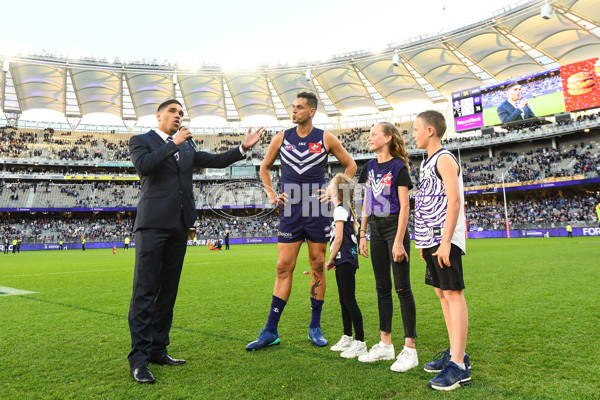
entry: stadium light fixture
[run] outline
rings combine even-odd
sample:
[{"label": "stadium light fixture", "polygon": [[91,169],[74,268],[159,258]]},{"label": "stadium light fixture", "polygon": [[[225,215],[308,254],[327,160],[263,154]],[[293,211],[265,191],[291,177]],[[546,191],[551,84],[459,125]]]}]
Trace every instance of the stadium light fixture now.
[{"label": "stadium light fixture", "polygon": [[307,67],[305,74],[306,81],[310,81],[312,77],[312,75],[311,71],[309,67]]},{"label": "stadium light fixture", "polygon": [[396,52],[395,52],[392,59],[392,64],[397,67],[400,66],[400,62],[401,63],[399,54]]},{"label": "stadium light fixture", "polygon": [[4,72],[8,72],[9,68],[9,64],[10,65],[8,60],[4,60],[3,65],[3,70]]},{"label": "stadium light fixture", "polygon": [[540,10],[540,14],[542,18],[547,20],[552,18],[555,14],[555,9],[551,6],[547,0],[542,6]]}]

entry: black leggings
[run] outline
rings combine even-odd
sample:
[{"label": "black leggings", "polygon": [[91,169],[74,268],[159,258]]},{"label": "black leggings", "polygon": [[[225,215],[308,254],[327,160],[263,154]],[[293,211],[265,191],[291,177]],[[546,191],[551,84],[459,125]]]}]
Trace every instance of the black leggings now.
[{"label": "black leggings", "polygon": [[[408,259],[398,263],[393,261],[392,251],[398,226],[398,214],[391,214],[386,217],[369,216],[369,224],[371,232],[370,241],[371,258],[376,284],[380,325],[380,331],[392,333],[393,302],[392,297],[392,284],[390,266],[394,276],[394,286],[400,301],[405,338],[416,338],[416,308],[410,282],[410,263]],[[408,256],[410,256],[410,236],[407,228],[404,237],[403,244]]]},{"label": "black leggings", "polygon": [[355,340],[364,341],[364,334],[362,314],[356,300],[355,293],[355,275],[357,268],[349,263],[344,263],[336,267],[335,275],[338,291],[342,317],[344,335],[352,336],[352,328],[354,325]]}]

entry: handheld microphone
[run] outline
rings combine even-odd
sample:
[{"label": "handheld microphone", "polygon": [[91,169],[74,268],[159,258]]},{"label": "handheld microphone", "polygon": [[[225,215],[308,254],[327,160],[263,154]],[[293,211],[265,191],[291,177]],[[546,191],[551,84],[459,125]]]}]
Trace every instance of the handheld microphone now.
[{"label": "handheld microphone", "polygon": [[[195,152],[200,152],[200,150],[196,143],[195,142],[192,137],[190,137],[186,139],[187,142],[192,148]],[[182,128],[184,127],[180,127],[180,131]]]},{"label": "handheld microphone", "polygon": [[187,143],[192,147],[195,152],[200,152],[200,150],[196,143],[195,142],[192,137],[190,137],[186,139]]}]

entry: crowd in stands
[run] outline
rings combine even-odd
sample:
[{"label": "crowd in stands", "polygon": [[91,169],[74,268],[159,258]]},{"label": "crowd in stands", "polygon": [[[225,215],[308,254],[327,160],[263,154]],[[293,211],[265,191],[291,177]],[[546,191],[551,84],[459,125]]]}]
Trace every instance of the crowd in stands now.
[{"label": "crowd in stands", "polygon": [[[0,237],[19,238],[25,243],[56,243],[60,240],[67,242],[79,242],[82,234],[89,241],[120,241],[128,236],[132,237],[133,216],[122,214],[117,216],[97,215],[78,218],[76,214],[71,214],[67,217],[60,215],[45,216],[25,214],[6,216],[0,220]],[[569,223],[576,226],[596,226],[595,206],[600,202],[600,196],[594,193],[582,193],[563,196],[556,192],[538,198],[518,199],[509,199],[507,203],[508,216],[511,229],[542,228],[563,228]],[[272,209],[256,214],[256,210],[245,210],[234,214],[230,211],[204,211],[195,223],[197,239],[212,239],[221,238],[228,229],[231,238],[248,237],[273,237],[277,235],[279,223],[279,217],[276,210]],[[472,200],[466,202],[466,218],[470,230],[501,230],[505,228],[505,218],[503,202],[476,202]],[[413,213],[410,212],[409,229],[413,229]]]},{"label": "crowd in stands", "polygon": [[[106,158],[111,160],[118,161],[130,161],[131,159],[130,157],[128,141],[124,140],[118,140],[118,142],[114,142],[107,140],[109,139],[103,138],[104,146],[108,151],[107,157]],[[94,153],[102,157],[102,153],[100,152],[98,153]]]},{"label": "crowd in stands", "polygon": [[[554,149],[549,147],[545,147],[527,151],[508,171],[506,182],[521,182],[530,181],[553,177],[564,177],[593,172],[600,172],[600,148],[589,143],[582,142],[578,145],[573,145],[563,150],[560,148]],[[573,167],[567,168],[570,163],[574,163]]]},{"label": "crowd in stands", "polygon": [[[105,171],[83,165],[73,166],[16,165],[5,165],[0,173],[0,207],[63,208],[111,207],[134,208],[138,202],[140,190],[139,181],[36,181],[30,175],[56,174],[77,175],[135,176],[135,170],[130,167]],[[463,157],[461,162],[465,187],[500,183],[503,172],[506,183],[520,182],[594,173],[600,175],[600,145],[597,134],[591,141],[572,140],[566,145],[535,147],[517,151],[504,150],[490,158],[488,153]],[[30,131],[0,126],[0,157],[7,159],[25,157],[58,158],[65,161],[88,160],[130,161],[128,142],[125,134],[97,135],[74,132],[56,132],[50,128],[40,131]],[[90,240],[116,240],[130,234],[132,217],[92,216],[84,218],[51,216],[46,218],[24,214],[0,221],[0,235],[20,236],[25,243],[65,240],[78,240],[82,233]],[[568,222],[595,222],[594,206],[600,199],[594,196],[584,195],[560,197],[556,194],[536,199],[508,200],[509,219],[513,227],[529,225],[553,224],[560,228]],[[267,203],[266,195],[256,181],[248,182],[217,181],[194,181],[195,202],[198,207],[244,206]],[[222,237],[226,229],[231,232],[231,237],[262,236],[275,236],[278,228],[278,218],[275,212],[256,218],[237,216],[223,217],[223,209],[217,214],[207,210],[199,219],[197,225],[198,238]],[[468,201],[466,211],[470,229],[502,229],[504,222],[504,209],[502,204],[478,204]],[[334,132],[348,151],[353,155],[370,154],[367,144],[369,127]],[[221,152],[240,145],[245,133],[229,134],[222,133],[209,138],[194,138],[201,147],[210,144],[210,151]],[[263,157],[276,131],[266,131],[260,147],[252,150],[253,157]],[[539,130],[540,125],[511,131],[498,131],[484,138],[513,135]],[[567,125],[582,121],[595,121],[600,117],[600,113],[578,115],[575,120],[559,121],[556,125]],[[410,173],[416,188],[421,157],[420,153],[411,159]],[[459,136],[443,142],[447,144],[475,142],[483,138]],[[344,169],[339,165],[331,165],[327,180]],[[402,129],[410,150],[415,148],[407,129]],[[3,179],[7,173],[24,175],[24,180]],[[280,183],[275,172],[273,182],[276,191],[280,191]],[[359,174],[364,160],[357,158]],[[362,197],[361,191],[357,191],[356,198]]]},{"label": "crowd in stands", "polygon": [[[488,155],[479,155],[470,157],[468,162],[461,160],[463,171],[463,180],[466,187],[501,183],[503,172],[505,183],[534,181],[549,178],[566,177],[594,172],[600,175],[600,144],[582,143],[566,146],[564,150],[560,147],[555,149],[547,146],[528,150],[519,155],[517,152],[504,150],[491,159]],[[419,160],[415,160],[414,176],[415,182],[418,181]]]},{"label": "crowd in stands", "polygon": [[[195,192],[198,198],[197,204],[203,206],[209,206],[219,208],[226,206],[244,206],[262,204],[268,204],[266,193],[262,188],[262,185],[256,181],[225,181],[223,182],[203,185],[203,189]],[[275,186],[278,183],[274,182]]]},{"label": "crowd in stands", "polygon": [[[0,127],[0,156],[7,158],[19,158],[36,157],[69,161],[86,161],[90,162],[100,160],[130,162],[127,134],[94,134],[75,132],[56,132],[50,128],[40,132],[22,130],[10,127]],[[226,151],[240,144],[244,137],[245,133],[220,133],[216,135],[195,135],[195,140],[201,148],[208,147],[211,151],[218,152]],[[358,155],[369,153],[367,142],[370,127],[348,129],[335,132],[346,149],[352,154]],[[511,130],[500,130],[484,136],[469,136],[459,135],[442,141],[446,145],[483,141],[526,133],[535,132],[545,125],[539,125],[511,128]],[[278,132],[269,130],[265,132],[260,145],[255,147],[251,152],[251,159],[259,159],[263,157],[273,136]],[[600,112],[595,114],[580,114],[573,120],[562,120],[554,124],[557,126],[570,125],[576,122],[597,120],[600,116]],[[411,137],[406,123],[395,123],[401,129],[409,151],[418,151]]]},{"label": "crowd in stands", "polygon": [[[534,124],[534,125],[523,127],[518,126],[505,130],[499,130],[483,136],[465,136],[459,135],[453,138],[443,139],[441,144],[445,146],[458,143],[468,143],[473,142],[473,144],[483,140],[509,138],[507,137],[518,139],[519,134],[534,132],[541,129],[545,125],[539,124]],[[600,118],[600,112],[596,113],[586,114],[580,114],[574,119],[564,120],[560,120],[554,123],[555,126],[570,126],[577,122],[593,121],[594,122]],[[407,142],[408,151],[416,150],[416,145],[412,142]]]},{"label": "crowd in stands", "polygon": [[[550,194],[537,199],[528,199],[508,200],[507,205],[508,217],[511,229],[519,229],[539,225],[546,227],[552,226],[563,229],[568,223],[585,223],[591,225],[598,221],[595,212],[595,206],[600,202],[600,196],[592,194],[576,194],[561,198],[558,194]],[[472,202],[466,202],[466,218],[471,231],[481,228],[485,230],[497,230],[505,227],[505,214],[503,204],[476,204]]]},{"label": "crowd in stands", "polygon": [[0,219],[0,237],[19,238],[25,243],[57,243],[61,240],[67,243],[80,241],[82,235],[89,241],[119,241],[132,234],[133,218],[129,217],[120,218],[112,216],[104,216],[97,218],[66,218],[62,216],[46,216],[40,217],[36,215],[23,214],[18,216],[4,219]]},{"label": "crowd in stands", "polygon": [[367,142],[370,130],[367,128],[355,128],[351,130],[340,134],[339,133],[338,138],[342,145],[349,153],[354,154],[366,154],[370,153]]},{"label": "crowd in stands", "polygon": [[279,224],[279,215],[275,212],[271,212],[254,218],[250,216],[238,216],[221,214],[209,213],[198,218],[196,225],[196,233],[197,237],[206,239],[213,238],[222,238],[227,229],[230,233],[230,237],[271,237],[277,235]]},{"label": "crowd in stands", "polygon": [[[123,214],[118,217],[112,216],[101,216],[78,218],[73,214],[68,218],[62,216],[42,216],[27,214],[22,214],[18,216],[0,219],[0,238],[8,237],[12,242],[12,238],[19,238],[24,244],[35,243],[58,243],[61,239],[66,243],[80,241],[82,234],[88,242],[121,241],[126,237],[134,238],[132,230],[134,218]],[[198,239],[211,239],[222,238],[227,229],[230,233],[230,237],[269,237],[276,236],[279,224],[278,212],[274,211],[254,217],[248,214],[234,215],[217,214],[210,212],[200,216],[196,222],[196,235]]]},{"label": "crowd in stands", "polygon": [[32,182],[5,182],[0,179],[0,207],[59,208],[69,207],[76,208],[103,207],[136,207],[139,195],[139,181],[120,181],[116,182],[106,181],[83,183],[52,183],[48,181]]},{"label": "crowd in stands", "polygon": [[[8,166],[5,171],[12,174],[36,175],[41,174],[60,174],[64,175],[68,173],[67,168],[58,166],[54,167],[46,166],[34,166],[29,165],[25,166],[21,166],[17,167],[13,166]],[[4,175],[1,171],[0,176]]]},{"label": "crowd in stands", "polygon": [[492,160],[482,155],[471,157],[469,163],[462,162],[463,174],[463,181],[465,186],[476,186],[498,183],[498,174],[501,174],[505,170],[507,163],[511,163],[518,156],[514,153],[503,151],[494,159]]},{"label": "crowd in stands", "polygon": [[[595,171],[600,173],[600,154],[597,149],[595,149],[589,144],[585,144],[585,151],[575,155],[576,162],[573,167],[574,172],[577,174],[586,173]],[[582,148],[584,145],[582,142]]]},{"label": "crowd in stands", "polygon": [[241,135],[236,135],[234,136],[239,136],[239,140],[237,137],[234,141],[234,139],[221,139],[218,144],[216,148],[215,147],[214,152],[219,153],[225,152],[230,150],[236,147],[239,147],[244,137],[244,136],[240,134]]},{"label": "crowd in stands", "polygon": [[[490,159],[488,154],[479,154],[469,157],[468,161],[463,157],[461,163],[463,170],[463,179],[466,187],[501,183],[503,172],[505,183],[524,182],[595,172],[600,175],[600,146],[596,143],[579,143],[555,149],[548,147],[531,148],[521,153],[505,150]],[[6,182],[0,178],[0,206],[17,207],[51,207],[57,204],[64,204],[70,207],[135,207],[139,198],[139,181],[107,181],[56,183],[46,181]],[[264,204],[268,202],[256,176],[254,181],[245,182],[228,180],[216,181],[198,181],[194,183],[195,202],[198,207],[246,206],[252,204]],[[409,166],[416,190],[421,159],[414,158]],[[329,180],[337,173],[344,171],[340,165],[331,165],[331,172],[326,174],[326,179]],[[277,174],[273,174],[273,185],[278,192],[280,185]],[[359,162],[358,175],[364,162]]]},{"label": "crowd in stands", "polygon": [[11,127],[0,127],[0,158],[9,158],[30,157],[39,156],[38,151],[31,149],[31,145],[36,144],[38,137],[38,133],[16,129]]}]

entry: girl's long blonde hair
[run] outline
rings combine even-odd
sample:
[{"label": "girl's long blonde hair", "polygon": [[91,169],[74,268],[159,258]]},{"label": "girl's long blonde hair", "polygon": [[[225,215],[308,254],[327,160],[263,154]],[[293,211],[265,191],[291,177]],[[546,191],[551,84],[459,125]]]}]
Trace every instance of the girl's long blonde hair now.
[{"label": "girl's long blonde hair", "polygon": [[377,124],[381,126],[386,136],[391,136],[392,138],[390,145],[390,153],[392,157],[401,159],[409,169],[409,158],[404,139],[399,130],[394,124],[387,122],[381,122]]},{"label": "girl's long blonde hair", "polygon": [[349,178],[342,173],[338,173],[332,180],[332,184],[334,185],[337,198],[342,204],[349,209],[353,217],[354,221],[354,227],[355,235],[358,230],[360,226],[357,216],[354,201],[354,192],[355,185],[352,179]]}]

